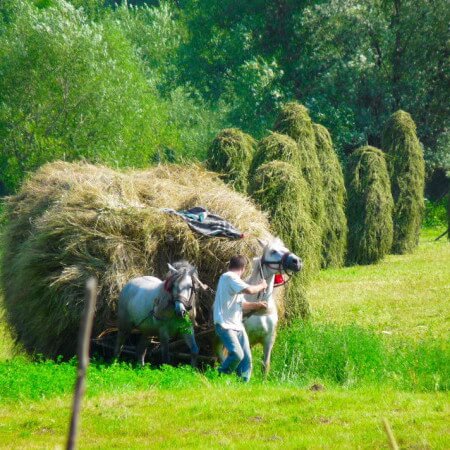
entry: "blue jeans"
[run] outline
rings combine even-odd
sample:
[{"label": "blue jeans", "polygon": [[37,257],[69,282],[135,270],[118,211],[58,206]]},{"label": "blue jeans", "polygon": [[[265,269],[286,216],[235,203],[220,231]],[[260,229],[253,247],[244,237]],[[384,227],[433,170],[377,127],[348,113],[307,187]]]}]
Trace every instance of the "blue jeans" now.
[{"label": "blue jeans", "polygon": [[252,368],[252,357],[248,337],[245,330],[236,330],[226,329],[215,323],[215,329],[217,334],[228,352],[228,355],[219,368],[219,373],[231,374],[235,371],[242,380],[248,382],[250,379]]}]

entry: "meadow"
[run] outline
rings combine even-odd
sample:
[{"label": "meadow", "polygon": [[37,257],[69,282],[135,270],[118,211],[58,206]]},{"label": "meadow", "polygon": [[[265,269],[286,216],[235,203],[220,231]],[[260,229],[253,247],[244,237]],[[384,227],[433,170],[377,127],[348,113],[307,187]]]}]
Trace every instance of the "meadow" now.
[{"label": "meadow", "polygon": [[[87,393],[82,414],[80,448],[186,448],[387,448],[387,440],[381,424],[382,417],[388,418],[401,448],[450,448],[449,421],[450,346],[448,341],[450,284],[450,249],[447,240],[434,241],[441,229],[423,230],[420,246],[412,255],[391,255],[375,266],[358,266],[322,271],[312,284],[309,296],[313,312],[309,323],[297,322],[281,328],[274,351],[272,372],[267,382],[260,379],[258,359],[261,350],[255,350],[255,376],[249,385],[243,385],[233,378],[218,378],[213,368],[201,374],[188,367],[137,368],[127,363],[106,363],[96,358],[89,369]],[[51,361],[27,356],[13,343],[3,322],[0,329],[0,448],[52,448],[64,445],[77,361]]]}]

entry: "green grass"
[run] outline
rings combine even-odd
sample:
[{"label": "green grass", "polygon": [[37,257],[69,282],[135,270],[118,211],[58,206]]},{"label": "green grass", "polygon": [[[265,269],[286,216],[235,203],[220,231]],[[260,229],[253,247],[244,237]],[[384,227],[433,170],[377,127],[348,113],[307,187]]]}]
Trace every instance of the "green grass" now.
[{"label": "green grass", "polygon": [[[272,372],[268,382],[263,382],[258,370],[261,349],[255,351],[255,376],[250,385],[243,385],[231,378],[218,378],[214,369],[201,374],[188,368],[165,367],[160,370],[136,367],[123,363],[109,365],[96,360],[90,366],[82,419],[81,448],[187,448],[387,448],[387,441],[380,422],[383,416],[389,419],[401,447],[416,448],[450,448],[448,429],[450,396],[448,392],[450,360],[449,332],[450,245],[444,240],[433,242],[441,230],[423,230],[421,243],[414,255],[388,256],[381,264],[322,271],[313,285],[310,296],[314,314],[310,323],[297,322],[280,330],[274,351]],[[13,346],[7,330],[0,322],[0,448],[50,448],[64,445],[76,368],[74,362],[34,360]],[[317,384],[322,390],[315,392],[308,388]]]},{"label": "green grass", "polygon": [[[316,392],[292,387],[222,385],[218,387],[206,383],[200,388],[156,389],[90,398],[84,402],[81,425],[80,448],[99,449],[123,448],[130,449],[153,448],[280,448],[387,448],[387,440],[381,425],[381,417],[388,417],[401,448],[446,449],[450,444],[448,433],[449,394],[416,394],[396,392],[391,390],[349,390],[337,389]],[[0,448],[53,448],[64,445],[71,400],[67,395],[56,399],[30,403],[22,401],[13,408],[0,406]]]},{"label": "green grass", "polygon": [[322,271],[312,285],[309,296],[315,322],[339,324],[354,324],[383,333],[387,336],[419,340],[426,338],[437,338],[448,341],[450,318],[450,310],[448,306],[450,295],[450,246],[445,238],[435,243],[434,238],[440,234],[441,229],[423,230],[420,247],[411,255],[389,255],[377,265],[365,266],[358,266]]}]

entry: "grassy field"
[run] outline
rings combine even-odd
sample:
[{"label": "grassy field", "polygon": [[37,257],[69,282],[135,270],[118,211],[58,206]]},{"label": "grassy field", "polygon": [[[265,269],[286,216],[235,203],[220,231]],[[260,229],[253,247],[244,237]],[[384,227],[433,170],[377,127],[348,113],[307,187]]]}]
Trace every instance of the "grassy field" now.
[{"label": "grassy field", "polygon": [[371,266],[357,266],[334,270],[322,271],[310,290],[310,301],[314,314],[314,320],[322,323],[357,324],[365,328],[375,330],[388,336],[403,336],[409,339],[419,340],[427,337],[449,339],[450,313],[449,303],[450,295],[450,246],[445,238],[437,242],[433,241],[441,230],[423,230],[420,246],[413,255],[390,255],[377,265]]},{"label": "grassy field", "polygon": [[[413,255],[390,256],[379,265],[323,271],[313,285],[310,295],[314,316],[309,324],[299,322],[281,330],[274,351],[272,375],[266,383],[262,381],[257,369],[250,385],[243,385],[232,379],[218,378],[214,370],[201,374],[187,368],[139,369],[123,363],[110,365],[97,361],[90,367],[87,394],[82,417],[81,448],[295,448],[387,448],[387,440],[381,425],[382,416],[388,418],[402,448],[450,448],[450,396],[448,392],[450,380],[449,316],[450,280],[450,245],[444,240],[433,242],[440,229],[423,233],[419,248]],[[64,363],[32,360],[13,347],[6,328],[0,327],[0,448],[55,448],[64,444],[76,367],[73,362]]]}]

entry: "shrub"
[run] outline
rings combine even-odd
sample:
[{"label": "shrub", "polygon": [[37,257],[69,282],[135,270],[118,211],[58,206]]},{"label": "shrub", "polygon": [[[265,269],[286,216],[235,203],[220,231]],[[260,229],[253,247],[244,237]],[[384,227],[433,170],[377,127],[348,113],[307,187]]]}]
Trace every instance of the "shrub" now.
[{"label": "shrub", "polygon": [[248,183],[248,173],[251,160],[253,156],[255,143],[254,139],[249,135],[235,128],[221,130],[213,141],[208,150],[207,163],[208,168],[221,174],[221,178],[226,182],[230,184],[237,190],[241,192],[246,192]]},{"label": "shrub", "polygon": [[282,238],[286,245],[304,261],[304,269],[300,275],[295,275],[289,285],[286,298],[286,315],[288,319],[300,316],[306,316],[309,310],[305,294],[305,288],[310,277],[320,266],[320,233],[313,221],[309,212],[310,192],[307,184],[296,168],[288,163],[280,161],[272,161],[260,166],[257,170],[250,186],[251,194],[264,211],[268,212],[273,230]]},{"label": "shrub", "polygon": [[321,125],[314,124],[316,147],[318,157],[322,171],[323,177],[324,200],[325,212],[323,224],[322,247],[322,265],[324,268],[331,267],[339,267],[343,265],[346,251],[347,239],[347,221],[345,213],[346,190],[342,168],[336,153],[335,153],[330,135],[327,129]]},{"label": "shrub", "polygon": [[144,166],[148,164],[159,147],[180,148],[178,137],[168,117],[167,107],[147,81],[142,65],[131,44],[117,25],[112,22],[104,25],[89,21],[84,13],[63,0],[54,0],[49,7],[40,9],[27,0],[11,1],[7,24],[4,28],[0,42],[0,180],[8,192],[13,192],[19,185],[26,172],[34,170],[45,162],[57,159],[73,160],[80,159],[122,166]]},{"label": "shrub", "polygon": [[400,109],[392,115],[385,126],[382,138],[382,147],[387,155],[387,163],[391,182],[392,194],[394,202],[394,212],[393,216],[394,228],[394,234],[392,252],[401,254],[411,252],[418,244],[420,228],[424,210],[424,193],[425,169],[422,149],[416,134],[416,127],[410,115]]},{"label": "shrub", "polygon": [[348,199],[347,205],[348,233],[348,262],[352,264],[369,264],[376,263],[388,253],[392,245],[393,233],[393,225],[392,221],[393,203],[389,179],[384,154],[374,147],[366,146],[355,151],[350,157],[348,163],[346,180]]}]

